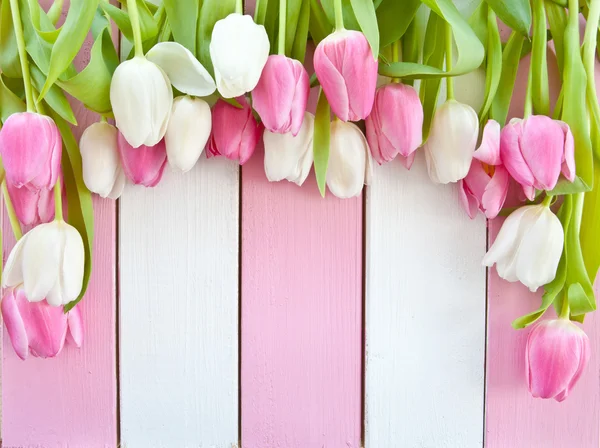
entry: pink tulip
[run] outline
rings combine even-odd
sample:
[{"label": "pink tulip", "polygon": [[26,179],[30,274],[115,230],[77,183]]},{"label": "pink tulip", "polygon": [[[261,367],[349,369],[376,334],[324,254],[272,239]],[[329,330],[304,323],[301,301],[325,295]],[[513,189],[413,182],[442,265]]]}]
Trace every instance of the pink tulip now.
[{"label": "pink tulip", "polygon": [[15,352],[21,359],[25,360],[30,352],[34,357],[48,358],[58,355],[62,349],[66,338],[68,329],[70,336],[70,340],[78,347],[82,346],[83,330],[81,315],[77,306],[65,314],[62,307],[52,307],[45,300],[40,302],[28,302],[23,289],[11,289],[6,290],[1,303],[1,310],[5,325]]},{"label": "pink tulip", "polygon": [[167,162],[167,154],[164,139],[152,147],[143,145],[137,148],[133,148],[120,132],[118,135],[118,147],[121,160],[125,174],[135,185],[143,185],[147,187],[154,187],[160,182]]},{"label": "pink tulip", "polygon": [[308,72],[300,62],[282,55],[271,55],[268,59],[257,86],[252,92],[253,107],[261,118],[265,128],[274,133],[284,134],[291,132],[295,137],[298,133],[304,118],[310,89]]},{"label": "pink tulip", "polygon": [[535,189],[542,190],[551,190],[556,186],[561,172],[569,181],[573,182],[575,175],[574,140],[569,127],[566,123],[543,116],[534,115],[522,120],[514,118],[501,132],[501,160],[511,175],[523,188],[526,195],[530,200],[534,199]]},{"label": "pink tulip", "polygon": [[19,188],[14,186],[10,183],[7,183],[7,189],[18,219],[24,226],[34,226],[40,224],[49,222],[54,219],[55,213],[54,190],[42,189],[35,191],[31,190],[24,186]]},{"label": "pink tulip", "polygon": [[373,158],[380,164],[393,160],[398,154],[407,159],[422,144],[423,108],[418,95],[413,87],[398,83],[392,83],[378,89],[375,96],[375,102],[371,113],[366,120],[366,135]]},{"label": "pink tulip", "polygon": [[532,329],[527,340],[526,355],[527,378],[529,390],[533,397],[546,399],[553,398],[559,402],[564,401],[581,376],[589,360],[590,354],[590,345],[589,338],[581,328],[567,319],[556,319],[541,322]]},{"label": "pink tulip", "polygon": [[372,52],[366,37],[358,31],[342,30],[331,34],[319,43],[314,54],[314,66],[316,74],[334,114],[343,121],[358,121],[366,118],[371,112],[373,105],[377,80],[378,63]]},{"label": "pink tulip", "polygon": [[50,117],[31,112],[15,113],[9,117],[0,131],[0,152],[6,173],[7,182],[17,187],[26,187],[32,190],[51,189],[57,181],[60,169],[62,150],[62,140],[57,126]]},{"label": "pink tulip", "polygon": [[244,108],[237,108],[222,100],[218,100],[213,109],[212,114],[212,121],[213,125],[207,148],[207,158],[220,155],[232,160],[239,160],[240,165],[243,165],[252,155],[263,132],[263,126],[257,122],[252,113],[252,109],[243,96],[236,99]]}]

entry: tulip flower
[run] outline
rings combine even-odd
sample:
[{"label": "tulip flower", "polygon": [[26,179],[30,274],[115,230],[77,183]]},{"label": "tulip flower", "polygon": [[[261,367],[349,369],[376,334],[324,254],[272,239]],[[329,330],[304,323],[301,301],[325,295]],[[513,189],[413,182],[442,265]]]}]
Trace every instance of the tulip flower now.
[{"label": "tulip flower", "polygon": [[268,59],[259,82],[252,93],[253,107],[259,115],[266,129],[274,133],[285,134],[291,132],[294,136],[298,134],[304,118],[310,90],[309,76],[303,65],[298,61],[282,55],[271,55]]},{"label": "tulip flower", "polygon": [[167,162],[167,155],[164,139],[155,145],[151,146],[143,145],[137,148],[132,147],[120,132],[117,138],[118,148],[122,165],[126,176],[133,184],[149,187],[154,187],[160,182]]},{"label": "tulip flower", "polygon": [[353,124],[336,120],[331,123],[330,146],[330,153],[326,180],[329,190],[336,196],[340,198],[349,198],[361,195],[364,184],[369,184],[372,174],[372,165],[370,152],[366,138],[357,126]]},{"label": "tulip flower", "polygon": [[429,175],[432,181],[436,183],[445,184],[458,181],[466,177],[469,171],[477,143],[479,128],[477,113],[469,106],[451,99],[447,101],[437,109],[433,119],[429,137],[424,147]]},{"label": "tulip flower", "polygon": [[212,132],[207,147],[207,157],[209,157],[221,155],[232,160],[238,160],[241,166],[251,157],[262,134],[263,126],[257,122],[252,113],[252,109],[246,100],[242,97],[237,99],[243,107],[241,109],[233,106],[222,100],[217,101],[212,112]]},{"label": "tulip flower", "polygon": [[590,345],[589,338],[579,326],[567,319],[562,319],[549,320],[538,323],[531,331],[527,339],[526,352],[527,381],[529,390],[533,397],[548,399],[552,398],[559,402],[564,401],[581,376],[590,358]]},{"label": "tulip flower", "polygon": [[18,240],[7,260],[3,277],[3,287],[16,287],[23,285],[24,294],[30,302],[39,302],[45,299],[52,306],[58,306],[66,304],[76,299],[82,290],[85,256],[82,238],[76,229],[62,220],[55,221],[35,227]]},{"label": "tulip flower", "polygon": [[269,39],[264,26],[255,24],[251,16],[234,13],[216,22],[213,29],[209,50],[214,67],[215,77],[218,91],[225,98],[235,98],[253,90],[258,83],[269,55],[270,47]]},{"label": "tulip flower", "polygon": [[54,194],[53,190],[42,189],[38,190],[31,190],[24,186],[19,188],[7,182],[7,190],[17,217],[20,223],[26,226],[34,226],[42,223],[46,223],[52,221],[55,215],[55,209]]},{"label": "tulip flower", "polygon": [[334,114],[342,121],[358,121],[366,118],[371,112],[373,106],[377,81],[378,63],[365,36],[360,32],[343,29],[336,31],[321,41],[316,48],[314,55],[314,66],[315,72]]},{"label": "tulip flower", "polygon": [[202,153],[210,135],[212,118],[210,107],[204,100],[187,96],[180,96],[174,100],[170,121],[165,136],[165,143],[167,156],[170,166],[182,172],[186,172],[192,169]]},{"label": "tulip flower", "polygon": [[483,259],[483,265],[490,267],[495,264],[499,276],[510,282],[520,281],[534,293],[541,286],[548,284],[555,278],[557,269],[563,248],[564,236],[562,224],[546,204],[540,204],[521,207],[511,214],[504,223],[496,239]]},{"label": "tulip flower", "polygon": [[65,314],[62,307],[51,306],[44,300],[32,303],[28,301],[23,290],[19,288],[10,288],[5,292],[1,305],[3,320],[15,352],[24,361],[30,353],[33,357],[49,358],[54,357],[60,353],[64,345],[67,334],[77,347],[81,347],[83,338],[83,326],[78,305]]},{"label": "tulip flower", "polygon": [[60,170],[62,151],[62,140],[58,129],[55,123],[50,117],[30,112],[11,114],[0,131],[0,154],[6,174],[6,182],[16,187],[26,187],[31,190],[52,189],[57,181]]},{"label": "tulip flower", "polygon": [[84,132],[80,140],[80,148],[82,159],[84,181],[89,190],[104,198],[117,199],[122,194],[125,184],[125,175],[122,167],[117,143],[118,131],[115,127],[105,122],[99,122],[91,125]]},{"label": "tulip flower", "polygon": [[266,129],[263,136],[265,153],[264,164],[265,172],[269,181],[280,181],[284,179],[301,186],[308,176],[313,162],[313,146],[314,124],[314,116],[306,111],[303,122],[298,134],[295,136],[290,132],[283,134],[274,133]]},{"label": "tulip flower", "polygon": [[424,115],[423,108],[416,90],[411,86],[393,82],[378,89],[375,96],[375,101],[372,112],[365,121],[367,138],[373,158],[380,164],[391,161],[399,154],[405,158],[410,157],[422,143],[422,131]]},{"label": "tulip flower", "polygon": [[527,197],[532,201],[535,196],[535,189],[542,190],[551,190],[556,186],[561,172],[569,181],[574,182],[575,176],[574,139],[569,127],[566,123],[543,116],[534,115],[522,120],[514,118],[501,132],[501,155],[502,161],[513,178],[521,185]]}]

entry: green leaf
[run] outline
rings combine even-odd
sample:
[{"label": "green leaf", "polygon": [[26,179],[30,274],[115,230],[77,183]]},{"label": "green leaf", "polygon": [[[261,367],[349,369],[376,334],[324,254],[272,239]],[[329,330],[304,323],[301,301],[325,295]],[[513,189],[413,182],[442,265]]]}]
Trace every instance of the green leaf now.
[{"label": "green leaf", "polygon": [[47,15],[50,21],[56,26],[57,23],[61,16],[63,8],[64,2],[64,0],[54,0],[52,4],[52,5],[48,11]]},{"label": "green leaf", "polygon": [[321,89],[317,105],[315,117],[313,145],[314,168],[318,187],[322,197],[325,197],[326,185],[326,178],[330,148],[330,106],[324,93]]},{"label": "green leaf", "polygon": [[585,183],[581,177],[576,176],[574,181],[572,183],[566,179],[561,177],[558,182],[554,189],[548,192],[549,195],[558,195],[573,194],[585,192],[589,191],[589,186]]},{"label": "green leaf", "polygon": [[55,43],[60,33],[60,29],[55,29],[54,23],[49,19],[41,7],[37,0],[29,0],[29,7],[32,25],[39,37],[49,43]]},{"label": "green leaf", "polygon": [[305,55],[306,51],[310,17],[310,3],[306,1],[302,1],[302,7],[299,14],[298,23],[293,41],[292,47],[289,54],[290,54],[292,58],[304,63]]},{"label": "green leaf", "polygon": [[[595,182],[593,190],[585,195],[585,200],[582,218],[581,231],[581,241],[582,253],[585,265],[589,278],[593,281],[597,276],[600,265],[600,233],[599,228],[600,224],[600,182]],[[595,179],[600,179],[600,160],[594,159],[594,167]]]},{"label": "green leaf", "polygon": [[[67,99],[62,90],[56,85],[52,85],[47,94],[45,100],[48,105],[64,119],[73,125],[77,125],[77,120]],[[30,65],[30,69],[32,84],[35,90],[39,91],[42,87],[46,78],[42,72],[34,65]]]},{"label": "green leaf", "polygon": [[485,48],[489,48],[487,42],[489,30],[488,31],[489,15],[489,11],[490,9],[485,1],[481,1],[480,3],[468,20],[469,25],[473,30]]},{"label": "green leaf", "polygon": [[380,36],[380,46],[385,47],[401,38],[405,33],[412,22],[421,4],[421,0],[383,0],[376,12],[377,19]]},{"label": "green leaf", "polygon": [[532,14],[529,0],[486,0],[501,20],[512,29],[524,36],[528,35],[531,26],[532,18]]},{"label": "green leaf", "polygon": [[210,52],[209,48],[213,29],[216,22],[224,18],[236,10],[236,0],[204,0],[202,7],[200,11],[199,27],[197,35],[198,39],[197,46],[198,59],[213,77],[214,75],[214,68],[210,56]]},{"label": "green leaf", "polygon": [[11,115],[15,113],[22,112],[26,111],[26,107],[25,103],[6,86],[1,75],[0,78],[0,118],[2,122],[5,122],[7,118]]},{"label": "green leaf", "polygon": [[317,44],[328,36],[332,32],[333,28],[326,15],[319,1],[320,0],[310,0],[310,13],[309,28],[312,39],[315,44]]},{"label": "green leaf", "polygon": [[564,57],[564,32],[566,28],[567,18],[566,10],[562,7],[549,0],[545,0],[545,8],[549,26],[553,39],[559,71],[562,73]]},{"label": "green leaf", "polygon": [[[425,35],[425,39],[423,47],[423,63],[435,67],[442,67],[444,63],[445,53],[446,49],[445,44],[445,22],[437,15],[431,14],[428,20]],[[420,97],[423,104],[424,114],[423,137],[425,142],[427,140],[432,120],[436,107],[441,84],[441,78],[431,78],[422,80],[420,88]]]},{"label": "green leaf", "polygon": [[196,53],[197,29],[197,25],[199,14],[199,5],[197,0],[163,0],[169,23],[171,27],[175,41],[181,44],[194,54]]},{"label": "green leaf", "polygon": [[502,56],[502,71],[500,81],[495,98],[493,100],[489,117],[499,122],[501,126],[505,125],[508,114],[508,111],[515,83],[524,40],[523,36],[513,31],[507,43]]},{"label": "green leaf", "polygon": [[379,54],[380,42],[378,22],[373,2],[372,0],[351,0],[351,5],[361,30],[369,42],[372,52],[375,58]]},{"label": "green leaf", "polygon": [[22,77],[21,68],[15,34],[12,19],[12,15],[9,0],[3,0],[0,4],[0,70],[6,76],[14,78]]},{"label": "green leaf", "polygon": [[287,0],[286,5],[286,20],[285,53],[286,55],[290,55],[294,44],[297,40],[296,34],[299,24],[300,16],[302,9],[310,9],[310,4],[301,0]]},{"label": "green leaf", "polygon": [[[101,1],[99,5],[104,12],[109,15],[126,38],[131,42],[133,42],[133,34],[129,17],[126,10],[118,8],[105,1]],[[152,13],[144,1],[138,0],[137,2],[139,13],[141,33],[142,40],[145,41],[156,37],[158,33],[158,27]]]},{"label": "green leaf", "polygon": [[498,28],[497,23],[496,15],[491,8],[488,11],[487,47],[486,93],[483,105],[479,115],[481,120],[486,117],[498,90],[500,84],[502,72],[502,45]]}]

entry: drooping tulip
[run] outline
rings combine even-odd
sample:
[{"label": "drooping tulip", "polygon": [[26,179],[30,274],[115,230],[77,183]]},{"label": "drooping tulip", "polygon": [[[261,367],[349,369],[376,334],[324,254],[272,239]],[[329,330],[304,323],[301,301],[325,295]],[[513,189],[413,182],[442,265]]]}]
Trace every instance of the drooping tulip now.
[{"label": "drooping tulip", "polygon": [[219,93],[225,98],[235,98],[253,90],[259,82],[260,77],[269,55],[270,47],[269,39],[264,26],[255,24],[251,16],[233,13],[215,23],[213,30],[210,45],[210,54],[214,67],[215,79]]},{"label": "drooping tulip", "polygon": [[29,302],[21,288],[10,288],[5,292],[1,305],[1,310],[5,326],[16,354],[25,361],[30,353],[34,357],[48,358],[57,356],[62,350],[66,337],[70,334],[70,339],[77,347],[81,347],[83,340],[83,326],[79,306],[75,307],[65,314],[62,307],[51,306],[44,300],[37,302]]},{"label": "drooping tulip", "polygon": [[477,143],[479,128],[477,113],[469,106],[450,99],[438,108],[434,116],[429,137],[424,147],[428,171],[431,180],[436,183],[445,184],[458,181],[466,177],[469,171]]},{"label": "drooping tulip", "polygon": [[132,147],[121,133],[118,134],[117,140],[120,157],[124,172],[126,176],[133,184],[140,185],[147,187],[154,187],[160,182],[167,162],[167,156],[164,138],[153,146],[149,146],[143,145],[137,148]]},{"label": "drooping tulip", "polygon": [[193,168],[202,153],[210,135],[212,120],[210,107],[203,99],[186,96],[180,96],[175,99],[170,120],[165,137],[165,143],[168,161],[172,167],[182,172],[186,172]]},{"label": "drooping tulip", "polygon": [[20,223],[26,226],[32,226],[53,221],[55,214],[54,190],[45,189],[35,190],[31,190],[24,186],[19,188],[7,182],[7,190],[17,217]]},{"label": "drooping tulip", "polygon": [[306,179],[310,171],[313,161],[314,116],[306,111],[302,125],[298,134],[295,136],[290,132],[283,134],[274,133],[268,130],[264,131],[263,139],[265,152],[264,165],[266,176],[271,182],[285,179],[298,185],[302,185]]},{"label": "drooping tulip", "polygon": [[423,108],[416,90],[411,86],[393,82],[378,89],[375,96],[375,101],[372,112],[365,121],[367,138],[373,159],[380,164],[391,161],[399,154],[405,158],[410,157],[422,143],[422,131],[424,115]]},{"label": "drooping tulip", "polygon": [[268,59],[256,88],[252,91],[253,107],[259,115],[266,129],[273,133],[285,134],[291,132],[294,136],[298,134],[304,118],[310,90],[309,76],[303,65],[298,61],[282,55],[271,55]]},{"label": "drooping tulip", "polygon": [[534,327],[529,334],[526,347],[526,360],[528,388],[533,397],[548,399],[552,398],[559,402],[564,401],[581,376],[587,365],[590,357],[590,344],[588,336],[580,327],[567,319],[556,319],[541,322]]},{"label": "drooping tulip", "polygon": [[17,287],[22,285],[26,298],[31,302],[39,302],[45,299],[52,306],[64,305],[76,299],[82,290],[85,256],[82,238],[76,229],[62,220],[56,220],[49,223],[39,225],[28,232],[16,243],[7,260],[3,277],[3,287]]},{"label": "drooping tulip", "polygon": [[361,195],[364,184],[369,184],[372,174],[372,164],[370,152],[366,138],[355,124],[336,120],[331,123],[330,146],[330,153],[326,180],[329,190],[336,196],[340,198],[349,198]]},{"label": "drooping tulip", "polygon": [[125,176],[121,162],[117,143],[118,131],[115,127],[105,122],[99,122],[91,125],[84,132],[80,140],[80,148],[82,159],[84,181],[89,190],[104,198],[117,199],[122,194],[125,184]]},{"label": "drooping tulip", "polygon": [[520,281],[533,292],[555,279],[557,269],[563,248],[564,236],[562,224],[556,215],[544,204],[521,207],[508,216],[494,242],[482,261],[484,265],[490,267],[495,264],[499,276],[510,282]]},{"label": "drooping tulip", "polygon": [[0,131],[0,154],[5,171],[7,182],[16,187],[26,187],[32,190],[47,189],[52,189],[57,181],[60,171],[62,151],[62,140],[58,129],[54,121],[48,116],[30,112],[11,114]]},{"label": "drooping tulip", "polygon": [[331,34],[319,43],[314,54],[314,66],[315,72],[334,114],[343,121],[358,121],[366,118],[371,112],[373,106],[377,81],[378,63],[365,36],[361,32],[348,30],[339,30]]},{"label": "drooping tulip", "polygon": [[252,113],[252,109],[246,100],[241,96],[237,101],[243,106],[241,109],[229,104],[222,100],[217,101],[212,112],[212,132],[207,147],[207,157],[222,155],[230,160],[238,160],[241,166],[251,157],[262,134],[263,126],[257,122]]}]

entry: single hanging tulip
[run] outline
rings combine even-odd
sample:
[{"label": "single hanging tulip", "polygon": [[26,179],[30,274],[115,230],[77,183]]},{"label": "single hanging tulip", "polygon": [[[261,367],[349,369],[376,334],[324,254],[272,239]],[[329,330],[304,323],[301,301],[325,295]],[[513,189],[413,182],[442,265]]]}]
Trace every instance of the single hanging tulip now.
[{"label": "single hanging tulip", "polygon": [[218,21],[214,26],[209,49],[214,68],[215,77],[218,91],[225,98],[235,98],[253,90],[258,83],[269,55],[270,47],[269,39],[264,26],[255,24],[251,16],[233,13]]},{"label": "single hanging tulip", "polygon": [[125,176],[121,162],[117,143],[118,131],[115,127],[105,122],[99,122],[91,125],[84,132],[80,140],[80,148],[82,159],[84,181],[89,190],[105,198],[116,199],[120,197],[125,185]]},{"label": "single hanging tulip", "polygon": [[496,269],[500,277],[510,282],[520,281],[534,293],[541,286],[546,285],[554,279],[563,249],[564,236],[562,224],[556,215],[544,204],[521,207],[507,217],[496,239],[483,259],[483,265],[490,267],[496,263]]},{"label": "single hanging tulip", "polygon": [[581,328],[567,319],[557,319],[540,322],[534,327],[529,334],[526,347],[526,360],[528,388],[533,397],[548,399],[552,398],[559,402],[564,401],[581,376],[587,365],[590,357],[590,345],[589,338]]},{"label": "single hanging tulip", "polygon": [[238,160],[241,166],[251,157],[262,134],[263,126],[257,122],[252,113],[252,109],[244,97],[239,97],[238,102],[244,107],[240,109],[233,106],[222,100],[217,101],[212,112],[212,132],[207,147],[207,157],[222,155],[230,160]]},{"label": "single hanging tulip", "polygon": [[153,187],[157,185],[162,178],[167,161],[167,155],[164,139],[152,147],[144,145],[134,149],[120,132],[117,138],[118,148],[123,168],[126,176],[133,184],[140,185],[147,187]]},{"label": "single hanging tulip", "polygon": [[52,189],[57,181],[60,171],[62,151],[62,140],[58,129],[55,123],[50,117],[30,112],[11,114],[0,130],[0,154],[6,174],[6,182],[16,187],[26,187],[31,190]]},{"label": "single hanging tulip", "polygon": [[310,171],[313,161],[314,116],[306,111],[302,125],[298,134],[295,136],[290,132],[283,134],[274,133],[268,130],[264,131],[263,139],[265,152],[264,165],[266,176],[271,182],[285,179],[300,186],[304,183]]},{"label": "single hanging tulip", "polygon": [[367,138],[373,159],[380,164],[391,161],[399,154],[405,158],[410,157],[422,144],[422,130],[424,117],[423,108],[416,90],[411,86],[393,82],[378,89],[375,96],[375,101],[372,112],[365,121]]},{"label": "single hanging tulip", "polygon": [[331,123],[330,152],[326,180],[329,190],[336,196],[340,198],[349,198],[361,195],[364,184],[369,184],[372,174],[372,164],[370,152],[366,138],[357,126],[353,124],[336,120]]},{"label": "single hanging tulip", "polygon": [[83,328],[81,316],[78,305],[65,314],[62,307],[51,306],[44,300],[33,303],[28,301],[23,290],[19,288],[10,288],[5,292],[1,305],[3,320],[15,352],[24,361],[30,353],[33,357],[49,358],[57,356],[63,348],[67,334],[77,347],[81,347],[83,340]]},{"label": "single hanging tulip", "polygon": [[439,107],[435,113],[432,123],[429,137],[424,147],[428,171],[431,180],[436,183],[445,184],[458,181],[466,177],[469,171],[476,147],[478,138],[479,126],[477,114],[471,107],[451,99]]},{"label": "single hanging tulip", "polygon": [[371,112],[373,106],[377,81],[378,63],[365,36],[361,32],[348,30],[340,30],[331,34],[319,43],[314,54],[314,66],[315,72],[334,114],[342,121],[358,121],[366,118]]},{"label": "single hanging tulip", "polygon": [[7,183],[7,190],[19,222],[25,226],[34,226],[42,223],[46,223],[52,221],[55,215],[55,209],[54,194],[53,190],[42,189],[38,190],[31,190],[24,186],[19,188],[14,186],[10,183]]},{"label": "single hanging tulip", "polygon": [[210,107],[203,99],[186,96],[180,96],[174,100],[171,118],[165,136],[165,142],[168,161],[172,167],[182,172],[186,172],[193,168],[202,153],[210,135],[212,120]]},{"label": "single hanging tulip", "polygon": [[297,135],[304,119],[310,89],[309,76],[303,65],[298,61],[282,55],[270,55],[267,61],[258,84],[252,92],[253,107],[259,115],[266,129],[273,133]]}]

